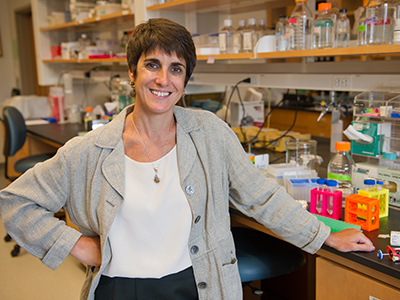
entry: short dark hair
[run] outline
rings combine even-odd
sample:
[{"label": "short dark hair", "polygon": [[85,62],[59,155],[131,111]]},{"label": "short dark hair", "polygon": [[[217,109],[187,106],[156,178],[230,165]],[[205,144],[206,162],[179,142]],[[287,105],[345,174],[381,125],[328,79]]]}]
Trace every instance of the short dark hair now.
[{"label": "short dark hair", "polygon": [[196,52],[193,40],[188,30],[183,26],[168,19],[162,18],[154,18],[135,26],[127,46],[127,60],[129,68],[136,77],[137,62],[141,56],[157,49],[163,51],[169,55],[175,53],[178,58],[185,60],[186,64],[186,70],[185,87],[196,65]]}]

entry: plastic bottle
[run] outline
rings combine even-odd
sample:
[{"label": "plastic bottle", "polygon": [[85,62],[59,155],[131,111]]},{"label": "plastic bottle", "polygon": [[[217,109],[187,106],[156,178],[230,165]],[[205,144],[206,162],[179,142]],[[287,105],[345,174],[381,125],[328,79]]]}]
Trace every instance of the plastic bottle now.
[{"label": "plastic bottle", "polygon": [[364,190],[367,192],[371,192],[375,191],[376,187],[376,183],[374,179],[365,179],[364,182]]},{"label": "plastic bottle", "polygon": [[247,53],[249,52],[253,52],[254,47],[257,41],[256,30],[256,19],[254,18],[249,18],[246,27],[243,32],[243,52]]},{"label": "plastic bottle", "polygon": [[224,26],[219,32],[219,46],[220,52],[221,54],[234,53],[239,53],[237,52],[233,52],[235,51],[233,42],[233,37],[235,30],[232,26],[232,20],[230,19],[225,19],[224,22]]},{"label": "plastic bottle", "polygon": [[286,15],[281,15],[275,27],[276,50],[277,51],[287,51],[289,48],[289,24]]},{"label": "plastic bottle", "polygon": [[319,3],[318,8],[318,16],[316,20],[314,25],[313,36],[313,48],[320,49],[326,48],[330,48],[334,47],[335,41],[335,17],[331,11],[331,3]]},{"label": "plastic bottle", "polygon": [[[318,213],[321,213],[322,211],[323,193],[319,194],[316,200],[316,209]],[[317,181],[317,191],[321,192],[325,190],[326,179],[320,178],[318,178]]]},{"label": "plastic bottle", "polygon": [[311,49],[312,42],[313,15],[307,4],[308,0],[303,1],[301,0],[295,0],[296,5],[290,16],[289,21],[288,19],[290,36],[289,42],[290,46],[289,47],[290,50],[298,50]]},{"label": "plastic bottle", "polygon": [[[334,193],[336,190],[337,184],[338,184],[336,180],[326,180],[326,186],[327,190],[331,193]],[[331,216],[333,213],[333,196],[329,196],[328,199],[327,211]]]},{"label": "plastic bottle", "polygon": [[233,37],[234,41],[233,40],[234,48],[238,50],[239,53],[242,52],[243,46],[243,32],[245,28],[245,20],[241,19],[243,20],[239,20],[239,25],[235,32]]},{"label": "plastic bottle", "polygon": [[350,36],[350,24],[349,20],[347,16],[347,10],[343,8],[340,12],[336,22],[336,32],[335,43],[335,47],[347,47],[349,46]]},{"label": "plastic bottle", "polygon": [[90,131],[92,128],[92,122],[94,118],[93,113],[93,107],[86,107],[86,112],[84,118],[84,123],[85,129],[86,131]]},{"label": "plastic bottle", "polygon": [[330,179],[336,180],[338,184],[338,188],[337,189],[342,191],[342,196],[344,197],[353,194],[352,177],[352,169],[355,164],[349,152],[350,150],[350,142],[340,141],[341,142],[336,142],[335,146],[336,154],[333,156],[328,165],[328,170],[327,177]]}]

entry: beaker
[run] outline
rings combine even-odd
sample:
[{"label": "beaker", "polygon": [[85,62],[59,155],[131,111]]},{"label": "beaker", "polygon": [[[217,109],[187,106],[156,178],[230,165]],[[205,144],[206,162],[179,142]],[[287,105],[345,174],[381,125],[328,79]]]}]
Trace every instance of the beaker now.
[{"label": "beaker", "polygon": [[294,140],[290,140],[286,141],[286,163],[290,163],[295,164],[298,166],[302,166],[308,169],[318,171],[319,162],[319,158],[317,155],[317,141],[313,140],[307,140],[298,139]]}]

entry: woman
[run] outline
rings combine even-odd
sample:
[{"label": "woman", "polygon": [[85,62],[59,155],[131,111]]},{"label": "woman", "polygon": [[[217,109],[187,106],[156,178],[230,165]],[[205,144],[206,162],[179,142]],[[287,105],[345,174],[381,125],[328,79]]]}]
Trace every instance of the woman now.
[{"label": "woman", "polygon": [[[235,135],[226,124],[209,112],[184,109],[175,105],[182,96],[196,63],[195,49],[190,34],[184,27],[165,19],[152,19],[135,27],[127,49],[129,75],[136,94],[136,104],[125,109],[109,124],[70,141],[60,149],[55,157],[34,167],[0,193],[0,213],[6,230],[24,249],[41,259],[44,264],[55,270],[69,253],[89,265],[81,299],[138,299],[131,295],[144,299],[241,299],[241,285],[235,257],[234,243],[230,230],[229,202],[242,212],[254,218],[277,234],[306,251],[314,253],[325,243],[341,251],[373,251],[373,244],[357,230],[348,230],[331,234],[329,228],[303,209],[275,181],[265,178],[251,163]],[[52,217],[61,207],[65,208],[71,219],[79,227],[80,233]]]}]

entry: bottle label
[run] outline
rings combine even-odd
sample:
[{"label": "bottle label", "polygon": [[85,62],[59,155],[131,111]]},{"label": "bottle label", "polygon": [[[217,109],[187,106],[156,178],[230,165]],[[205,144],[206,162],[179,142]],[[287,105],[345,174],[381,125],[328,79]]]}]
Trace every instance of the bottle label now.
[{"label": "bottle label", "polygon": [[314,27],[314,33],[316,34],[320,34],[321,32],[321,27]]},{"label": "bottle label", "polygon": [[328,178],[331,179],[338,181],[352,181],[350,176],[348,175],[333,174],[328,172],[327,175]]},{"label": "bottle label", "polygon": [[253,48],[253,36],[252,32],[244,32],[243,35],[243,50],[252,50]]},{"label": "bottle label", "polygon": [[227,49],[227,37],[225,33],[220,33],[219,36],[219,47],[220,51],[226,51]]},{"label": "bottle label", "polygon": [[359,25],[358,27],[358,31],[362,32],[366,31],[366,26],[364,25]]}]

